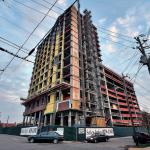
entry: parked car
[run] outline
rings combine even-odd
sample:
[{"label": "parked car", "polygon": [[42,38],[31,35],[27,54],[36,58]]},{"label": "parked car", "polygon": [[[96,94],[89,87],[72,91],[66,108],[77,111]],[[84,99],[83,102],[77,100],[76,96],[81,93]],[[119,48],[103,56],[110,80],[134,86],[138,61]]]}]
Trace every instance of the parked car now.
[{"label": "parked car", "polygon": [[104,141],[102,142],[107,142],[109,138],[109,137],[105,135],[95,133],[95,134],[90,135],[92,136],[87,137],[86,142],[94,142],[95,143],[100,142]]},{"label": "parked car", "polygon": [[64,137],[56,132],[55,131],[51,131],[49,132],[42,132],[36,135],[30,136],[29,135],[28,140],[30,143],[39,142],[54,142],[52,143],[56,144],[60,141],[63,141],[64,139]]},{"label": "parked car", "polygon": [[142,132],[137,132],[133,135],[133,139],[137,146],[139,142],[140,143],[142,144],[150,142],[150,135],[148,133]]}]

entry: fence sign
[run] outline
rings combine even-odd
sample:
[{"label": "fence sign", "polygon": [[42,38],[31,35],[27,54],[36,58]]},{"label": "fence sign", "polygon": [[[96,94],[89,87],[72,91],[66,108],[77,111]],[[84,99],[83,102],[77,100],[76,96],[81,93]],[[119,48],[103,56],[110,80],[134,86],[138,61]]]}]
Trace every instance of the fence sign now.
[{"label": "fence sign", "polygon": [[114,133],[113,128],[86,128],[86,138],[92,135],[93,134],[98,133],[104,135],[110,136],[114,136]]},{"label": "fence sign", "polygon": [[78,130],[78,134],[85,134],[85,129],[83,128],[79,128]]},{"label": "fence sign", "polygon": [[21,128],[21,132],[20,135],[36,135],[38,130],[38,127],[36,125],[35,127],[31,127]]},{"label": "fence sign", "polygon": [[61,135],[63,136],[64,134],[64,128],[57,128],[56,132]]}]

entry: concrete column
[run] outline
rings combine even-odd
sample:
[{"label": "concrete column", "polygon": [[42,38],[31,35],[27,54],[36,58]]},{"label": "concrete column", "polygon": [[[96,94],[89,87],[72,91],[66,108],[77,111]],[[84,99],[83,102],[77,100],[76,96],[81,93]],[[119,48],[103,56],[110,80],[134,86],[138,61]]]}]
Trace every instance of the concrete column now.
[{"label": "concrete column", "polygon": [[44,115],[44,126],[48,125],[47,124],[47,115]]},{"label": "concrete column", "polygon": [[41,110],[39,113],[38,124],[38,128],[40,126],[41,122]]},{"label": "concrete column", "polygon": [[29,118],[29,125],[31,125],[32,115],[32,113]]},{"label": "concrete column", "polygon": [[34,118],[33,125],[36,125],[36,111],[34,114]]},{"label": "concrete column", "polygon": [[75,124],[79,124],[79,119],[78,112],[76,112],[75,115]]},{"label": "concrete column", "polygon": [[24,127],[25,123],[26,116],[23,116],[23,125]]},{"label": "concrete column", "polygon": [[52,121],[53,117],[52,119],[52,114],[50,114],[50,125],[52,125]]},{"label": "concrete column", "polygon": [[28,116],[26,116],[26,123],[24,124],[28,125]]},{"label": "concrete column", "polygon": [[26,116],[25,124],[27,127],[28,123],[28,116]]},{"label": "concrete column", "polygon": [[68,125],[70,128],[72,124],[70,123],[72,123],[71,120],[71,111],[69,111],[68,120]]},{"label": "concrete column", "polygon": [[63,113],[61,113],[61,116],[60,125],[63,126],[63,120],[64,116],[63,118]]}]

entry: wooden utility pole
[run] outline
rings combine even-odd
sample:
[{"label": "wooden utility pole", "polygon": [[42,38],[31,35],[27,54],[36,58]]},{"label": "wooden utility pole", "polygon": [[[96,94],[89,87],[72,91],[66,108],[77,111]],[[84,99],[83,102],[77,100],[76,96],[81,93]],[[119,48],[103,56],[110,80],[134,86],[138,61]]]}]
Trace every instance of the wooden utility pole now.
[{"label": "wooden utility pole", "polygon": [[149,75],[150,73],[150,56],[147,56],[146,52],[144,51],[149,48],[150,48],[150,46],[146,45],[146,43],[148,40],[148,38],[145,39],[143,38],[141,41],[140,37],[144,37],[146,36],[144,35],[140,35],[136,37],[133,38],[135,39],[137,44],[139,45],[135,47],[137,48],[135,49],[138,49],[141,53],[142,55],[140,59],[140,63],[147,66],[148,67]]}]

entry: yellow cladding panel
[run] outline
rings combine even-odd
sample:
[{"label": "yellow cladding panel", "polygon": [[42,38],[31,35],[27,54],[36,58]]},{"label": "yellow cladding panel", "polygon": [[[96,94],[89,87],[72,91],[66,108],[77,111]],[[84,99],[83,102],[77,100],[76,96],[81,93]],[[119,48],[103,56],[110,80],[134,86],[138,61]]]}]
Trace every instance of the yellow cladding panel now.
[{"label": "yellow cladding panel", "polygon": [[60,78],[60,83],[62,83],[62,79],[63,69],[62,67],[64,55],[64,32],[63,30],[62,41],[62,54],[61,61],[61,65]]},{"label": "yellow cladding panel", "polygon": [[51,95],[50,96],[50,102],[48,103],[44,112],[44,114],[52,113],[56,110],[54,109],[55,103],[55,95],[53,94]]},{"label": "yellow cladding panel", "polygon": [[56,36],[56,40],[55,51],[55,56],[59,55],[58,54],[59,42],[59,34],[57,32]]},{"label": "yellow cladding panel", "polygon": [[52,83],[52,88],[56,83],[56,74],[57,66],[53,66],[53,70]]}]

